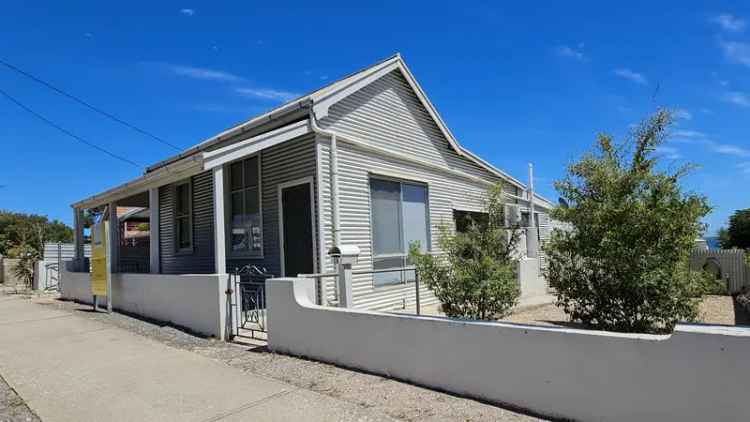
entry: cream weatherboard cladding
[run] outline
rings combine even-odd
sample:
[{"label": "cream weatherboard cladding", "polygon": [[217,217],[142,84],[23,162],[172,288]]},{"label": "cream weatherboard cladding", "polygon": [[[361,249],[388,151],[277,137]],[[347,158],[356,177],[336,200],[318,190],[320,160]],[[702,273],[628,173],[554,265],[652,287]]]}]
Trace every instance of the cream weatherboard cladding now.
[{"label": "cream weatherboard cladding", "polygon": [[[499,178],[457,154],[452,148],[399,72],[395,71],[383,77],[331,107],[329,116],[320,122],[323,127],[387,150],[408,154],[444,168],[451,168],[491,182],[501,182]],[[439,227],[443,225],[453,230],[453,209],[480,210],[488,184],[450,174],[439,170],[382,156],[340,140],[338,146],[340,227],[342,244],[353,244],[360,247],[361,253],[355,270],[372,270],[371,210],[369,180],[372,175],[385,176],[425,183],[428,187],[432,250],[438,252]],[[389,309],[414,304],[415,296],[413,283],[378,287],[374,287],[371,275],[354,275],[353,294],[355,307],[373,309]],[[326,250],[332,246],[330,194],[330,140],[318,137],[319,178],[321,210],[321,249]],[[429,290],[423,287],[421,295],[423,305],[435,303],[436,299]],[[327,284],[328,299],[333,299],[334,283],[330,278]],[[331,260],[324,258],[326,271],[334,270]],[[508,187],[510,191],[515,194],[515,187]]]}]

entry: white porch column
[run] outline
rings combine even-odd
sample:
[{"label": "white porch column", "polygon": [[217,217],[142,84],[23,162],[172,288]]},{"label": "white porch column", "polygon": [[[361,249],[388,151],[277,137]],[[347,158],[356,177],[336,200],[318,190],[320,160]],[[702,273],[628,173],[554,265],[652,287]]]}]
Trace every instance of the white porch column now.
[{"label": "white porch column", "polygon": [[107,264],[107,311],[111,314],[113,306],[113,293],[112,284],[113,275],[119,271],[120,238],[119,221],[117,214],[117,207],[115,202],[108,204],[108,210],[109,232],[107,248],[107,258],[109,261]]},{"label": "white porch column", "polygon": [[226,274],[226,244],[225,206],[224,201],[225,197],[224,190],[224,182],[223,167],[220,166],[213,169],[214,217],[214,234],[215,242],[214,246],[215,264],[215,273],[220,274]]},{"label": "white porch column", "polygon": [[73,264],[74,266],[73,271],[79,271],[83,270],[84,252],[83,211],[78,208],[73,208],[74,250],[74,259]]},{"label": "white porch column", "polygon": [[150,268],[150,272],[154,274],[160,273],[160,239],[159,202],[159,191],[158,187],[149,189],[149,234]]}]

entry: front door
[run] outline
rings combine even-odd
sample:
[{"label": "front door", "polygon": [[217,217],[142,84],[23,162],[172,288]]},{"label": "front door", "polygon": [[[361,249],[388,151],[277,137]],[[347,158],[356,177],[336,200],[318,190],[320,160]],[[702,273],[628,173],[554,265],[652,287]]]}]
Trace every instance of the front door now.
[{"label": "front door", "polygon": [[303,183],[281,188],[281,215],[282,225],[281,229],[282,243],[282,275],[293,278],[299,274],[314,274],[313,224],[311,194],[311,182],[303,182]]}]

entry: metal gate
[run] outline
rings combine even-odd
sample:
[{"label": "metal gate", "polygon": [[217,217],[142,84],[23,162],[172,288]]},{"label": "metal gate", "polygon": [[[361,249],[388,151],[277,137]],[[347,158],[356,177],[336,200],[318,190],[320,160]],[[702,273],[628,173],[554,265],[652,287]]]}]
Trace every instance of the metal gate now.
[{"label": "metal gate", "polygon": [[[235,329],[233,335],[264,339],[268,331],[267,322],[267,311],[265,289],[265,281],[273,277],[266,269],[251,265],[247,265],[241,268],[236,268],[232,275],[233,294],[234,298],[233,308]],[[259,333],[263,333],[263,337],[255,337]]]}]

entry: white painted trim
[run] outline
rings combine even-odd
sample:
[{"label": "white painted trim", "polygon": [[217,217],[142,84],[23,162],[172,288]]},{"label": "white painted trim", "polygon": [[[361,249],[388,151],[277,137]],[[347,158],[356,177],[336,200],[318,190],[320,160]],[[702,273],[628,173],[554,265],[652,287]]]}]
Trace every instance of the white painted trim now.
[{"label": "white painted trim", "polygon": [[160,273],[160,231],[159,208],[159,187],[149,188],[149,234],[150,268],[150,273],[155,274]]},{"label": "white painted trim", "polygon": [[284,142],[304,135],[311,132],[309,125],[306,119],[274,130],[213,151],[209,151],[202,154],[204,162],[204,169],[207,170],[238,160],[262,150]]},{"label": "white painted trim", "polygon": [[282,195],[283,189],[300,185],[308,184],[310,188],[311,214],[312,234],[313,260],[314,272],[317,273],[319,268],[317,264],[317,237],[315,228],[316,214],[316,210],[314,196],[314,181],[312,176],[306,177],[278,184],[277,187],[277,197],[279,221],[279,238],[280,266],[282,277],[285,277],[285,256],[284,249],[283,200]]},{"label": "white painted trim", "polygon": [[214,207],[214,244],[215,274],[226,274],[226,231],[218,228],[225,228],[225,214],[224,193],[224,170],[221,166],[213,169],[213,189],[214,193],[213,197]]},{"label": "white painted trim", "polygon": [[400,67],[397,61],[383,63],[381,66],[377,66],[365,72],[358,76],[360,77],[351,83],[334,91],[327,93],[327,95],[315,98],[314,107],[314,111],[319,120],[328,116],[329,109],[332,105],[386,75],[392,71]]}]

